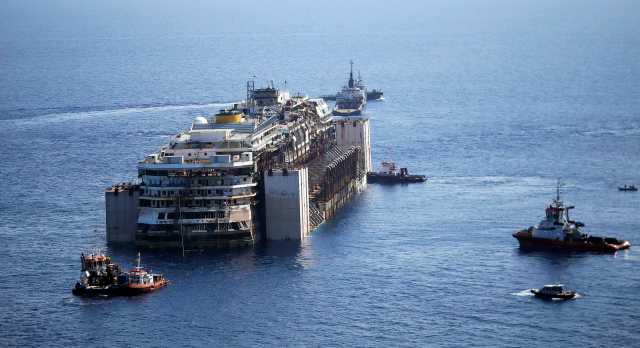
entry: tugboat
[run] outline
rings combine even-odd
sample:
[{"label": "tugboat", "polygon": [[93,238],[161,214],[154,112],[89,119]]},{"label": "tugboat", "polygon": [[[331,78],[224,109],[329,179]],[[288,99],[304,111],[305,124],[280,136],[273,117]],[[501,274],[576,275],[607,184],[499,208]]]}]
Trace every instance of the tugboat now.
[{"label": "tugboat", "polygon": [[529,227],[528,229],[519,231],[512,235],[518,240],[521,249],[536,250],[588,251],[603,252],[614,252],[629,248],[631,245],[629,241],[613,238],[592,236],[580,232],[579,228],[585,225],[580,222],[570,220],[569,216],[569,212],[575,206],[565,206],[563,202],[560,198],[560,187],[558,184],[556,197],[552,202],[545,210],[546,216],[538,225]]},{"label": "tugboat", "polygon": [[378,172],[367,172],[367,181],[371,183],[411,183],[426,182],[426,176],[422,175],[410,175],[407,168],[400,168],[399,174],[396,170],[396,167],[394,162],[383,161],[381,164],[382,170]]},{"label": "tugboat", "polygon": [[356,87],[360,88],[363,91],[365,91],[367,101],[380,100],[384,99],[383,98],[383,92],[380,90],[374,89],[370,91],[368,90],[367,89],[363,79],[362,78],[359,71],[358,72],[358,78],[356,82]]},{"label": "tugboat", "polygon": [[169,283],[162,274],[151,273],[141,266],[141,260],[140,253],[138,253],[137,266],[132,268],[127,275],[127,276],[120,288],[121,294],[125,296],[133,296],[154,291],[167,285]]},{"label": "tugboat", "polygon": [[353,76],[353,62],[351,62],[350,76],[348,82],[336,96],[336,105],[333,114],[337,116],[354,116],[361,115],[362,112],[366,103],[366,89],[361,88],[356,82]]},{"label": "tugboat", "polygon": [[111,262],[111,258],[101,253],[97,253],[96,255],[92,254],[88,256],[81,254],[81,275],[72,292],[75,296],[109,296],[118,294],[120,287],[118,280],[122,274],[118,265]]},{"label": "tugboat", "polygon": [[111,262],[111,258],[101,253],[97,253],[99,254],[86,256],[81,253],[81,262],[82,266],[80,279],[76,284],[72,292],[75,296],[84,296],[88,297],[97,296],[130,296],[150,292],[167,285],[168,281],[160,274],[152,274],[148,272],[140,266],[140,253],[138,253],[138,262],[137,267],[132,268],[129,273],[121,272],[120,267],[116,264]]},{"label": "tugboat", "polygon": [[571,290],[565,289],[562,284],[555,284],[551,285],[544,285],[544,287],[539,289],[531,289],[531,291],[535,297],[546,299],[559,299],[566,300],[574,298],[576,296],[576,292]]},{"label": "tugboat", "polygon": [[626,184],[622,187],[618,187],[619,191],[625,191],[634,192],[638,191],[638,188],[634,185],[627,186]]},{"label": "tugboat", "polygon": [[384,100],[383,90],[374,89],[370,91],[367,91],[366,96],[367,94],[367,99],[368,101],[379,100]]}]

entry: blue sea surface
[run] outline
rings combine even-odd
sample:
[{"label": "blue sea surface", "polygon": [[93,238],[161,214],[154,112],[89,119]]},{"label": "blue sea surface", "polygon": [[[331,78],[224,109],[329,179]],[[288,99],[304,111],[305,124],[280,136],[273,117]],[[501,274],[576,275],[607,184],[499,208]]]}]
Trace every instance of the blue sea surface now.
[{"label": "blue sea surface", "polygon": [[[640,183],[640,3],[633,1],[402,1],[395,4],[354,1],[252,3],[246,0],[235,3],[146,1],[7,1],[0,4],[0,208],[0,346],[383,346],[640,346],[640,194],[619,192],[617,185]],[[198,116],[212,114],[227,103],[245,98],[245,81],[254,75],[259,84],[274,83],[313,96],[335,92],[346,80],[350,58],[370,86],[384,90],[385,101],[369,103],[374,163],[390,159],[430,178],[426,184],[369,187],[302,243],[269,243],[239,250],[192,252],[143,252],[143,263],[171,279],[170,286],[144,297],[83,300],[70,294],[79,273],[79,254],[98,247],[127,267],[133,264],[137,249],[106,246],[103,190],[112,184],[136,179],[136,162],[153,152]],[[614,254],[521,252],[511,233],[539,222],[560,178],[564,200],[576,206],[572,217],[586,224],[586,232],[631,240],[633,248]],[[579,299],[563,302],[534,300],[527,289],[558,281],[579,292]]]}]

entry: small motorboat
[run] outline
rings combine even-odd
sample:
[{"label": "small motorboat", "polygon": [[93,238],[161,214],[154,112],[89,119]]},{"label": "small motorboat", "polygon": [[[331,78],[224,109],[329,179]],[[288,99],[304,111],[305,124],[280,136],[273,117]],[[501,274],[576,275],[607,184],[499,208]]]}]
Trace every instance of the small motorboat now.
[{"label": "small motorboat", "polygon": [[566,300],[574,298],[576,296],[576,292],[572,290],[565,289],[562,284],[554,284],[552,285],[546,285],[542,288],[538,289],[531,289],[531,291],[535,297],[539,298],[548,299],[557,299]]},{"label": "small motorboat", "polygon": [[638,191],[638,188],[634,185],[628,185],[630,186],[625,185],[622,187],[618,187],[619,191],[626,191],[633,192]]}]

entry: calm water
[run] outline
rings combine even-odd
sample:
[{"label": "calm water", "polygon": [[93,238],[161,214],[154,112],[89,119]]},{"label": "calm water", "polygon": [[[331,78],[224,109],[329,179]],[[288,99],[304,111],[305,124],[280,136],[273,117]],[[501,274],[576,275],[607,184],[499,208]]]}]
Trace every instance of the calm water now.
[{"label": "calm water", "polygon": [[[137,5],[65,1],[55,8],[9,1],[0,6],[0,174],[0,345],[95,345],[354,346],[533,346],[640,346],[640,247],[612,255],[522,253],[510,233],[537,222],[553,195],[556,178],[563,179],[565,199],[577,207],[573,217],[585,223],[587,232],[612,234],[640,245],[640,194],[617,192],[617,184],[640,183],[640,12],[636,2],[612,1],[551,2],[539,1],[506,1],[402,3],[392,8],[363,3],[345,5],[347,13],[335,12],[336,4],[278,3],[265,16],[243,3],[227,9],[199,3],[177,7],[146,2]],[[371,186],[301,245],[270,244],[244,250],[190,254],[143,254],[143,262],[173,280],[169,287],[145,297],[89,300],[72,297],[70,290],[79,274],[79,252],[95,247],[102,248],[129,267],[137,250],[105,247],[103,189],[113,183],[136,178],[136,161],[159,147],[198,115],[212,113],[223,103],[244,98],[244,79],[287,81],[288,89],[318,95],[336,91],[343,82],[351,57],[371,87],[384,88],[386,101],[370,104],[374,162],[389,158],[431,178],[427,184],[407,186]],[[525,290],[552,282],[563,282],[582,294],[579,299],[562,303],[536,301]],[[228,14],[248,11],[253,21],[232,20]],[[347,12],[365,8],[367,13],[354,19]]]}]

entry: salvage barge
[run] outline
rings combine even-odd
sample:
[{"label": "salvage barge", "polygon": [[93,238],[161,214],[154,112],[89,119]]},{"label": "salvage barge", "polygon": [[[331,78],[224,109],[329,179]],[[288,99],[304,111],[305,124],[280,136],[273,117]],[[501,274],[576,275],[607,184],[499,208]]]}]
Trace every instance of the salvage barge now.
[{"label": "salvage barge", "polygon": [[367,187],[366,173],[371,170],[369,120],[366,116],[348,117],[333,116],[324,100],[291,95],[272,86],[256,89],[252,80],[247,85],[247,100],[210,116],[204,115],[196,118],[189,129],[176,135],[168,144],[138,163],[138,178],[136,182],[114,185],[106,190],[107,241],[132,243],[140,247],[161,248],[194,248],[215,247],[224,248],[251,245],[261,240],[301,239],[336,212],[352,196]]}]

